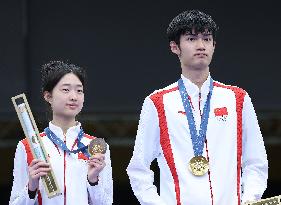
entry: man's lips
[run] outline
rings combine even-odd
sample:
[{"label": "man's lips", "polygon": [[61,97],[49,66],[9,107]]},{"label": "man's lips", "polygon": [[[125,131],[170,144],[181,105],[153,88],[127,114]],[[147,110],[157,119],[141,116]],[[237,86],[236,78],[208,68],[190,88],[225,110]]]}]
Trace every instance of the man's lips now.
[{"label": "man's lips", "polygon": [[207,54],[205,53],[195,53],[194,56],[203,57],[207,57]]}]

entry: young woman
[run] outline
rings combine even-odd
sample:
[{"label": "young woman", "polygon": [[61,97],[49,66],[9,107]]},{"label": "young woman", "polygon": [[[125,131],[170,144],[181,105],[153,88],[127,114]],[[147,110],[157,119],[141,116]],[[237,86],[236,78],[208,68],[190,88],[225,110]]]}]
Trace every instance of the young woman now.
[{"label": "young woman", "polygon": [[[48,154],[50,164],[33,158],[31,154],[27,139],[20,141],[16,150],[14,162],[14,180],[9,204],[14,205],[32,205],[36,204],[51,205],[85,205],[89,204],[100,205],[113,203],[113,190],[112,171],[110,157],[110,151],[108,147],[105,154],[96,154],[89,158],[82,152],[74,153],[73,151],[78,149],[81,144],[88,145],[94,137],[83,133],[81,123],[76,121],[76,117],[83,107],[84,99],[84,94],[83,90],[85,73],[83,69],[75,65],[57,61],[52,61],[42,67],[42,93],[45,100],[50,106],[52,114],[52,119],[47,127],[41,135],[43,143]],[[52,167],[62,194],[50,199],[48,198],[40,178],[45,175],[50,169],[50,165]]]}]

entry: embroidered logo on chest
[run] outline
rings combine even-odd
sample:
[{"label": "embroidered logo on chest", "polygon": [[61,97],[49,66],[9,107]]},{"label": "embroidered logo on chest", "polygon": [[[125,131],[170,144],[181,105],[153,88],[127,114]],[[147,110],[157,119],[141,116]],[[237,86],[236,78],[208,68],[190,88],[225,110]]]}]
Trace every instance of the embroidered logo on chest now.
[{"label": "embroidered logo on chest", "polygon": [[215,118],[219,121],[226,121],[228,116],[228,112],[226,107],[222,107],[220,108],[215,108],[214,110]]},{"label": "embroidered logo on chest", "polygon": [[187,114],[183,111],[178,111],[178,113],[185,115]]}]

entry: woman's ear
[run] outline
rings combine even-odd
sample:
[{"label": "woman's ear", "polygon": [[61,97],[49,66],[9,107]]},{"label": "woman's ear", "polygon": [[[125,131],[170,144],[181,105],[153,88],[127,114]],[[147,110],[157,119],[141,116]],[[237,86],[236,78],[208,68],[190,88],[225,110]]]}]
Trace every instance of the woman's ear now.
[{"label": "woman's ear", "polygon": [[47,103],[51,104],[52,96],[50,92],[46,91],[44,91],[43,94],[43,96],[46,102],[49,102]]}]

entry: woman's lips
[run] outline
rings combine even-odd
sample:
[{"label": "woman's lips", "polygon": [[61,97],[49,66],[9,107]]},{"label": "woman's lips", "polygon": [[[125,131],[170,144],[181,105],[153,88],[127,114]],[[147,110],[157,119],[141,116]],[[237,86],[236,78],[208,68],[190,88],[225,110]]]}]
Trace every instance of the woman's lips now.
[{"label": "woman's lips", "polygon": [[67,104],[67,108],[68,107],[71,109],[75,109],[79,106],[76,104]]}]

